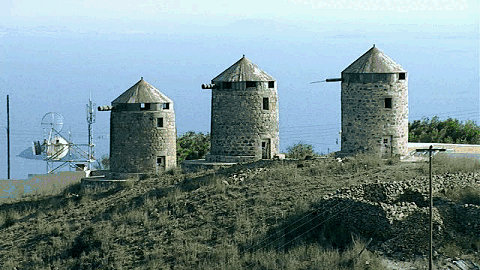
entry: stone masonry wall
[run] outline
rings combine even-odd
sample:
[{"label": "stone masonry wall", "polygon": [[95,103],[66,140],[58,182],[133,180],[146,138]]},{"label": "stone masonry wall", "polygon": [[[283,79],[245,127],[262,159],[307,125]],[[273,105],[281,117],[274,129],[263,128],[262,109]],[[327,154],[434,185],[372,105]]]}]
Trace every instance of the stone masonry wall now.
[{"label": "stone masonry wall", "polygon": [[[244,162],[248,160],[257,160],[262,158],[262,148],[261,144],[263,139],[270,139],[270,157],[273,158],[279,151],[279,120],[278,97],[276,87],[272,88],[268,88],[268,82],[257,82],[256,88],[252,87],[248,88],[245,87],[245,82],[232,82],[232,89],[212,89],[211,140],[211,150],[207,160],[217,162]],[[263,109],[263,99],[268,97],[269,105],[268,111]]]},{"label": "stone masonry wall", "polygon": [[[175,114],[173,108],[173,104],[170,104],[169,110],[163,110],[157,106],[152,106],[152,110],[119,111],[114,109],[111,114],[110,127],[110,166],[112,172],[125,173],[157,173],[157,157],[161,156],[165,156],[165,169],[176,167],[176,135]],[[163,117],[163,127],[157,127],[157,118]]]},{"label": "stone masonry wall", "polygon": [[[370,80],[370,83],[352,82],[348,81],[348,73],[341,76],[346,77],[342,83],[341,94],[341,113],[342,123],[341,146],[341,153],[350,154],[361,152],[367,152],[381,154],[382,141],[384,137],[392,136],[392,155],[407,155],[408,148],[408,80],[398,80],[398,74],[384,74],[387,80],[381,81]],[[385,108],[385,98],[392,98],[392,108]]]}]

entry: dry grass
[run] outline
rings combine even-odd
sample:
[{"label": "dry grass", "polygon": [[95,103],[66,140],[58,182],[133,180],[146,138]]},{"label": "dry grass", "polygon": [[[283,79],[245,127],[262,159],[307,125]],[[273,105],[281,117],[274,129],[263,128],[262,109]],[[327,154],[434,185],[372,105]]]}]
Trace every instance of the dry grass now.
[{"label": "dry grass", "polygon": [[[366,156],[358,156],[338,162],[334,159],[310,160],[294,162],[281,161],[241,166],[217,172],[209,171],[186,173],[175,170],[125,186],[108,189],[81,189],[79,185],[73,185],[55,195],[43,196],[32,196],[0,205],[0,242],[4,245],[0,249],[0,268],[5,269],[90,269],[319,269],[384,269],[380,257],[368,249],[358,256],[366,243],[357,239],[338,249],[320,242],[314,242],[300,237],[288,245],[282,234],[276,236],[274,242],[268,234],[284,227],[294,229],[298,226],[291,217],[307,213],[310,206],[327,194],[344,187],[372,181],[392,181],[418,174],[418,164],[404,165],[395,160],[386,161]],[[243,181],[231,176],[250,169]]]},{"label": "dry grass", "polygon": [[[432,169],[433,173],[437,174],[452,173],[462,173],[460,172],[466,173],[480,170],[480,160],[475,158],[459,157],[452,157],[447,154],[440,153],[433,156],[432,163]],[[429,166],[426,162],[422,167],[423,173],[429,173]]]}]

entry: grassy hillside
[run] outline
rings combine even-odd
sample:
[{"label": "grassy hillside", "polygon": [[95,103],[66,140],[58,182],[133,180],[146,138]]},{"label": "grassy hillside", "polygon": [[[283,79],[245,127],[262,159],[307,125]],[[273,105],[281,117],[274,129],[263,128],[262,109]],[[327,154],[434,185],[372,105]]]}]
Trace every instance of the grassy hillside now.
[{"label": "grassy hillside", "polygon": [[[204,171],[185,174],[175,170],[137,182],[109,189],[82,190],[79,185],[72,185],[58,195],[28,197],[0,204],[0,269],[255,269],[383,269],[387,267],[377,245],[366,246],[369,236],[347,231],[335,231],[325,226],[330,219],[344,215],[341,211],[328,214],[324,211],[322,220],[311,218],[312,207],[319,204],[326,196],[339,190],[368,183],[398,182],[407,179],[426,178],[426,164],[402,163],[395,160],[384,161],[365,156],[340,162],[332,158],[304,161],[272,161],[243,165],[220,171]],[[480,233],[477,233],[478,246],[465,247],[453,241],[448,251],[472,259],[477,255],[480,248]],[[464,167],[461,163],[438,159],[441,173],[454,165],[456,172],[479,170],[478,161]],[[441,195],[447,200],[462,202],[454,190]],[[348,241],[334,242],[331,234],[340,234]],[[469,196],[480,197],[474,186]],[[421,265],[425,258],[420,256],[416,264]]]}]

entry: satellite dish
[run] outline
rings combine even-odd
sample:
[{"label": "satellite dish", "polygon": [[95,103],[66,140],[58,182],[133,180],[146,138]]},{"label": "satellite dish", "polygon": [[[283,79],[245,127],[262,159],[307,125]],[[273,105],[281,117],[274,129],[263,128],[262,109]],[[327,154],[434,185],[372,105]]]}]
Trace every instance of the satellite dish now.
[{"label": "satellite dish", "polygon": [[36,155],[41,150],[40,152],[44,152],[48,160],[58,161],[67,155],[69,150],[69,143],[60,133],[63,127],[64,119],[62,115],[58,113],[53,112],[49,112],[44,115],[42,119],[41,123],[44,133],[44,140],[43,145],[39,145],[39,143],[34,143],[35,153]]},{"label": "satellite dish", "polygon": [[45,153],[48,159],[55,160],[59,160],[66,156],[68,153],[69,148],[69,144],[63,137],[59,136],[54,136],[48,141],[46,141],[45,148]]},{"label": "satellite dish", "polygon": [[[33,159],[43,159],[47,164],[47,174],[53,173],[68,164],[71,168],[79,166],[78,162],[86,163],[89,164],[94,161],[93,156],[93,143],[91,140],[91,125],[94,121],[94,112],[92,104],[90,99],[88,106],[88,114],[87,121],[89,124],[89,144],[75,144],[65,138],[61,133],[64,123],[64,119],[61,114],[53,112],[49,112],[44,115],[41,121],[41,125],[44,133],[43,141],[33,141],[32,147],[22,151],[19,156],[24,158]],[[88,152],[84,151],[80,146],[88,146],[89,148]]]},{"label": "satellite dish", "polygon": [[52,131],[61,132],[61,131],[63,127],[64,120],[63,116],[58,113],[53,112],[49,112],[43,116],[41,123],[43,130],[49,134],[48,137],[50,137],[52,133]]}]

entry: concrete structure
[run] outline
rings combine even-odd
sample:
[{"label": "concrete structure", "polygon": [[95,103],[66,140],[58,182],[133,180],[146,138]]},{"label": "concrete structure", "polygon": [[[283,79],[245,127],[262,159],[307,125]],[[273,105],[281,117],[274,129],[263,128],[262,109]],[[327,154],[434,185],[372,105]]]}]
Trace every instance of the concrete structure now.
[{"label": "concrete structure", "polygon": [[112,110],[110,122],[110,177],[114,179],[124,178],[120,175],[137,174],[153,174],[176,166],[176,128],[174,107],[173,101],[160,92],[142,78],[142,79],[112,102],[112,106],[107,106],[99,107],[99,110]]},{"label": "concrete structure", "polygon": [[212,84],[202,85],[202,89],[212,89],[211,126],[211,152],[206,158],[206,162],[222,162],[226,163],[247,162],[263,159],[271,159],[279,153],[279,113],[277,87],[275,79],[260,69],[244,56],[242,58],[211,81]]},{"label": "concrete structure", "polygon": [[341,154],[348,155],[361,152],[373,153],[386,157],[398,155],[405,156],[408,151],[408,83],[407,72],[399,65],[381,51],[374,46],[342,72],[341,82],[341,119],[342,123],[341,144]]}]

